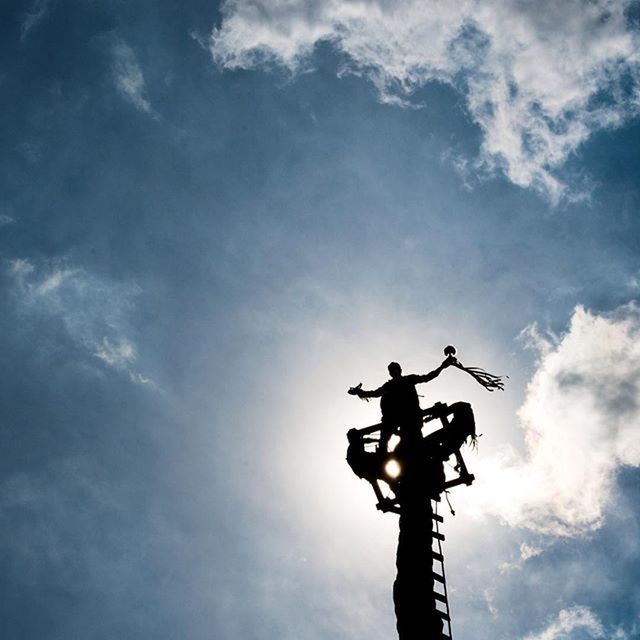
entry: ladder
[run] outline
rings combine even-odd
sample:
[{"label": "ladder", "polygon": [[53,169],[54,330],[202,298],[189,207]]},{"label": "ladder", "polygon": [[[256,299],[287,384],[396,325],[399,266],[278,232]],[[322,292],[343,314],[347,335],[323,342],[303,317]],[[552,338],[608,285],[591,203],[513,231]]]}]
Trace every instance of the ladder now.
[{"label": "ladder", "polygon": [[432,548],[431,552],[433,561],[433,569],[432,573],[434,588],[433,592],[435,609],[436,613],[443,621],[443,627],[442,640],[452,640],[451,614],[448,599],[442,543],[446,537],[440,531],[440,524],[444,522],[443,517],[437,514],[438,501],[433,500],[432,511]]}]

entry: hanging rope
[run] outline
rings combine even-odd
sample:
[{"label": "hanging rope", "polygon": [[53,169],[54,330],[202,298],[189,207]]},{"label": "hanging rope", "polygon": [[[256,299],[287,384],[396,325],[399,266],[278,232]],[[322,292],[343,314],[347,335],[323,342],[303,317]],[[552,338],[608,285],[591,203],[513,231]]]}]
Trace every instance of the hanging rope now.
[{"label": "hanging rope", "polygon": [[447,490],[444,491],[446,501],[447,501],[452,517],[456,515],[455,511],[452,506],[451,503],[449,496],[449,491]]}]

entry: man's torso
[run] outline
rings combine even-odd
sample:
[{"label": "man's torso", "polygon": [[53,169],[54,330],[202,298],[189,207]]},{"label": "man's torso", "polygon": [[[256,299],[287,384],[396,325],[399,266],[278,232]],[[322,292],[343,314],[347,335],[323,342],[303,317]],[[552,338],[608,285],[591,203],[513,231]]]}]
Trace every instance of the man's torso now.
[{"label": "man's torso", "polygon": [[381,398],[381,410],[383,417],[391,418],[415,415],[420,410],[419,399],[415,387],[418,376],[414,375],[410,375],[397,378],[393,378],[383,385],[383,392]]}]

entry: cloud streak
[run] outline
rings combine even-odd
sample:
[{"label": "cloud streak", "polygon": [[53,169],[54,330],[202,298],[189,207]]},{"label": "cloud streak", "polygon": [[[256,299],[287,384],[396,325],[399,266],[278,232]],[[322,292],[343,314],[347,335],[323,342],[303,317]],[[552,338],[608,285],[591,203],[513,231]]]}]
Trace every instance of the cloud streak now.
[{"label": "cloud streak", "polygon": [[146,96],[146,89],[144,75],[132,48],[122,40],[118,40],[113,46],[112,51],[114,60],[113,65],[113,70],[116,86],[122,96],[134,106],[138,111],[156,116],[150,102]]},{"label": "cloud streak", "polygon": [[138,292],[137,288],[100,279],[82,269],[69,267],[57,261],[49,261],[37,267],[28,259],[15,259],[9,263],[8,272],[13,279],[18,300],[22,311],[30,316],[38,316],[62,322],[68,336],[87,354],[99,360],[109,367],[127,373],[133,382],[147,384],[152,382],[135,370],[137,351],[135,345],[126,335],[129,331],[127,316],[132,306],[134,297]]},{"label": "cloud streak", "polygon": [[49,10],[49,4],[48,0],[35,0],[29,11],[25,15],[21,25],[20,41],[24,43],[34,28],[44,20]]},{"label": "cloud streak", "polygon": [[409,105],[413,91],[431,82],[449,83],[464,95],[470,116],[482,131],[483,139],[475,170],[502,171],[513,184],[542,192],[552,203],[580,196],[559,177],[559,170],[567,160],[595,131],[618,126],[637,114],[640,94],[639,34],[631,28],[626,14],[631,2],[570,0],[560,3],[550,0],[534,3],[465,0],[457,4],[418,0],[310,1],[302,0],[229,0],[224,4],[222,24],[211,34],[210,47],[214,62],[227,69],[283,66],[293,73],[308,67],[316,44],[327,41],[344,56],[340,72],[365,76],[374,84],[383,103]]}]

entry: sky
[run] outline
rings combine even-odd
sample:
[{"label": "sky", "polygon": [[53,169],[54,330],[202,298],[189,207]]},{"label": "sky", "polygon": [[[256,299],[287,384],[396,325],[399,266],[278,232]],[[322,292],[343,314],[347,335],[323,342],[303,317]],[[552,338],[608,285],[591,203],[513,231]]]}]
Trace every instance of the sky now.
[{"label": "sky", "polygon": [[471,401],[481,435],[478,450],[464,456],[477,482],[450,492],[456,516],[444,511],[445,558],[456,639],[573,640],[640,637],[640,216],[640,4],[628,0],[496,1],[369,0],[87,1],[28,0],[0,6],[0,295],[0,395],[0,622],[8,640],[130,639],[309,640],[395,637],[392,597],[398,519],[376,512],[373,493],[345,464],[346,429],[377,422],[379,407],[346,394],[352,384],[375,388],[387,379],[386,364],[398,360],[406,372],[426,373],[441,363],[443,346],[454,344],[463,363],[510,376],[504,392],[488,393],[462,372],[450,369],[420,390],[422,403]]}]

